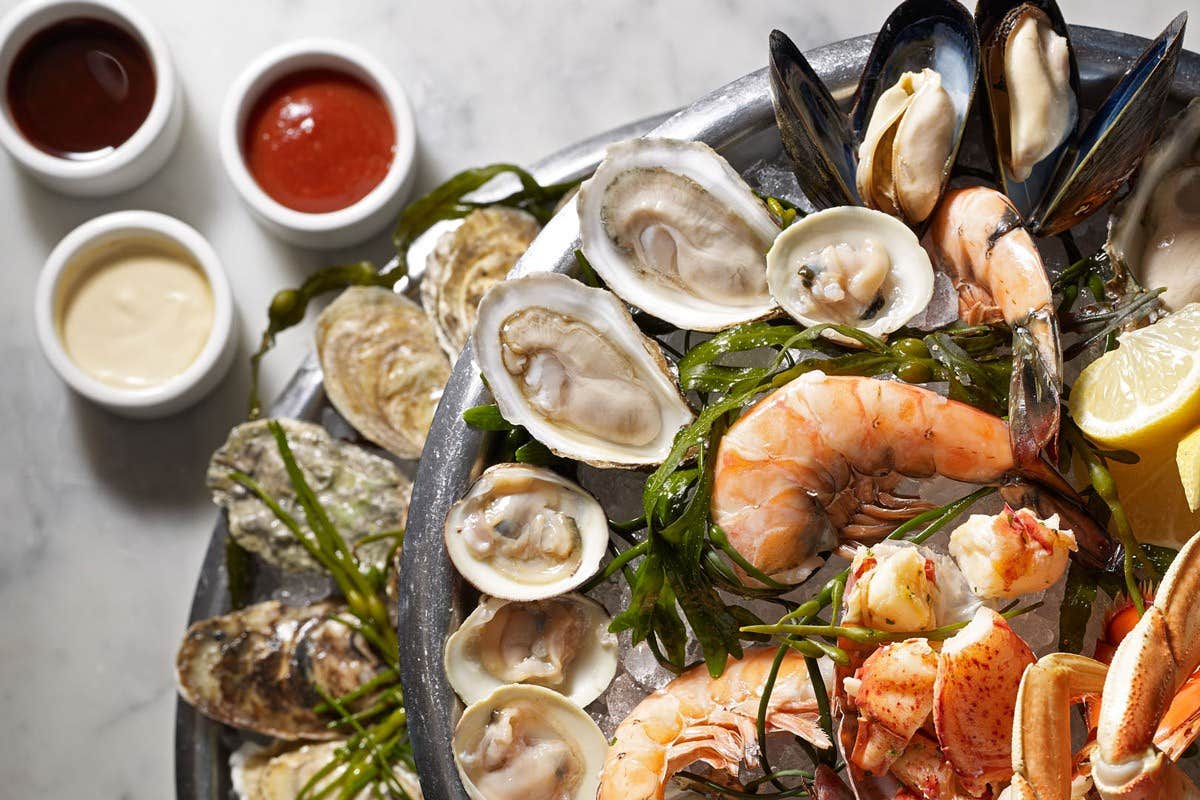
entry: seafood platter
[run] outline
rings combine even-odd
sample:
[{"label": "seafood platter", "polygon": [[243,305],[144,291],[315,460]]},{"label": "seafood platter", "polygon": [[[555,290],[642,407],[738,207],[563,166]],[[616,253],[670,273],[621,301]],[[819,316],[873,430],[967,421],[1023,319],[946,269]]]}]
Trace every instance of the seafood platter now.
[{"label": "seafood platter", "polygon": [[888,15],[878,33],[803,54],[782,30],[767,35],[766,66],[675,114],[586,142],[527,171],[506,163],[464,171],[402,211],[390,265],[339,264],[275,295],[255,365],[319,295],[335,297],[317,316],[315,353],[269,409],[258,401],[213,457],[207,481],[221,512],[178,658],[177,786],[185,798],[685,798],[1198,798],[1200,710],[1200,188],[1200,57],[1182,50],[1185,13],[1151,41],[1069,24],[1054,1],[982,0],[973,12],[952,0],[907,0]]}]

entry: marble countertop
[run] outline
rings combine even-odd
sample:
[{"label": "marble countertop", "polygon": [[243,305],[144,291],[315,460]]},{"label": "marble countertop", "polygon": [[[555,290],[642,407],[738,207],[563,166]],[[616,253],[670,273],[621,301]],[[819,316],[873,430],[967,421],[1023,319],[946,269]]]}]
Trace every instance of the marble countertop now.
[{"label": "marble countertop", "polygon": [[[266,47],[305,35],[339,36],[367,48],[389,66],[411,95],[420,136],[418,191],[430,187],[462,167],[500,160],[525,162],[607,127],[674,107],[765,63],[767,32],[779,26],[804,47],[878,29],[888,5],[870,0],[743,4],[720,0],[622,0],[602,3],[462,0],[450,3],[397,3],[386,0],[211,0],[132,0],[159,26],[169,42],[185,91],[187,113],[181,144],[165,169],[137,190],[103,200],[75,200],[46,191],[0,156],[0,359],[5,371],[0,386],[0,505],[6,518],[0,530],[0,705],[5,728],[0,756],[0,795],[29,798],[165,798],[173,796],[173,660],[214,516],[203,482],[207,457],[241,416],[248,382],[244,359],[264,322],[266,304],[275,289],[298,282],[314,268],[346,256],[388,258],[385,237],[346,253],[313,253],[279,243],[253,222],[222,173],[216,146],[216,118],[226,88],[245,64]],[[31,300],[40,265],[54,244],[73,227],[100,213],[127,208],[153,209],[178,216],[210,238],[230,275],[240,320],[242,356],[220,388],[198,406],[163,421],[135,422],[115,417],[72,395],[45,364],[35,340]],[[1152,36],[1188,1],[1060,0],[1068,19]],[[265,397],[275,394],[309,346],[311,323],[284,337],[265,367]],[[0,14],[16,3],[0,0]]]}]

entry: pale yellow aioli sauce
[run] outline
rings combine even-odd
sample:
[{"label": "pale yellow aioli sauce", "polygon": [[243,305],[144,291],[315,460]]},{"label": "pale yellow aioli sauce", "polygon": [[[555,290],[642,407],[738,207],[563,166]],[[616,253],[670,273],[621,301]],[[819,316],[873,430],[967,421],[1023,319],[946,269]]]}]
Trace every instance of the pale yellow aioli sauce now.
[{"label": "pale yellow aioli sauce", "polygon": [[83,256],[86,261],[78,266],[76,279],[63,295],[59,315],[60,335],[67,354],[84,372],[109,385],[124,389],[142,389],[157,386],[184,372],[200,354],[213,327],[214,306],[211,288],[201,269],[184,252],[173,249],[170,245],[148,239],[115,243]]}]

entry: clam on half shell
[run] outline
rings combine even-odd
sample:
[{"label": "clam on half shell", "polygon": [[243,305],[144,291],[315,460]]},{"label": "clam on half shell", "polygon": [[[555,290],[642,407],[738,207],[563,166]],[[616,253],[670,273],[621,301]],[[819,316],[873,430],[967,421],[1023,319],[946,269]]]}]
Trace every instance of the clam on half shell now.
[{"label": "clam on half shell", "polygon": [[417,304],[383,287],[350,287],[328,306],[317,319],[316,344],[324,376],[324,388],[332,404],[361,435],[400,458],[419,458],[435,409],[450,373],[450,364],[438,343],[428,316]]},{"label": "clam on half shell", "polygon": [[[914,233],[902,221],[883,212],[848,205],[817,212],[795,222],[778,237],[767,255],[769,288],[777,301],[787,313],[807,327],[828,322],[850,326],[882,338],[925,309],[933,295],[934,277],[930,259]],[[825,336],[852,345],[857,343],[831,330]]]},{"label": "clam on half shell", "polygon": [[456,693],[468,704],[480,700],[502,685],[513,683],[527,683],[553,688],[583,708],[603,693],[615,676],[618,660],[617,638],[607,630],[611,619],[600,604],[580,594],[571,593],[536,601],[513,601],[484,597],[476,608],[447,640],[444,658],[446,674]]},{"label": "clam on half shell", "polygon": [[512,600],[537,600],[572,590],[597,571],[608,542],[608,521],[602,506],[585,490],[548,469],[521,464],[498,464],[485,471],[462,499],[451,508],[445,520],[444,535],[448,555],[461,575],[485,594]]},{"label": "clam on half shell", "polygon": [[1176,310],[1190,303],[1200,301],[1200,99],[1193,99],[1185,109],[1167,125],[1164,134],[1145,157],[1133,191],[1116,208],[1109,222],[1108,253],[1119,264],[1132,272],[1146,288],[1167,288],[1161,299],[1168,310]]},{"label": "clam on half shell", "polygon": [[467,341],[474,326],[479,302],[489,288],[503,279],[538,234],[540,226],[535,217],[525,211],[500,206],[472,211],[457,228],[442,235],[426,262],[426,272],[421,282],[421,302],[435,323],[439,341],[450,358],[455,359]]},{"label": "clam on half shell", "polygon": [[452,752],[465,790],[472,800],[529,800],[533,798],[555,798],[559,800],[592,800],[596,795],[608,744],[597,724],[582,709],[560,694],[542,687],[527,685],[508,685],[497,689],[487,697],[467,707],[459,721],[452,738]]},{"label": "clam on half shell", "polygon": [[670,369],[657,345],[639,331],[626,307],[611,292],[590,288],[566,276],[546,273],[505,281],[493,287],[481,301],[473,343],[475,356],[504,419],[521,426],[556,454],[598,466],[633,467],[660,464],[670,451],[676,432],[695,416],[679,392]]},{"label": "clam on half shell", "polygon": [[615,294],[644,311],[684,330],[716,331],[770,315],[776,309],[766,288],[764,254],[779,229],[776,221],[735,170],[709,146],[696,142],[665,139],[638,139],[611,145],[594,175],[579,188],[578,207],[583,255]]}]

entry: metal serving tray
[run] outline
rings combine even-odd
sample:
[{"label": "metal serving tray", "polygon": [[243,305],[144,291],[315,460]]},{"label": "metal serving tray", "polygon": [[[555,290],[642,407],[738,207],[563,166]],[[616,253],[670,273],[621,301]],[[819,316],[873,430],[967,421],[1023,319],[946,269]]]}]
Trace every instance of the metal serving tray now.
[{"label": "metal serving tray", "polygon": [[[402,558],[399,611],[402,677],[416,762],[427,798],[466,800],[450,751],[450,737],[462,707],[448,684],[441,665],[444,640],[465,614],[474,592],[460,580],[446,556],[442,541],[442,524],[449,507],[463,495],[473,479],[484,435],[462,423],[463,410],[490,401],[468,345],[458,359],[432,424],[425,453],[417,468]],[[765,68],[733,81],[673,115],[640,121],[594,137],[554,154],[533,166],[533,173],[544,183],[578,179],[593,170],[608,143],[644,134],[700,140],[718,149],[740,170],[758,160],[777,158],[780,150]],[[179,700],[176,718],[176,783],[178,800],[225,800],[232,797],[227,758],[243,736],[204,717]],[[1141,37],[1084,26],[1071,26],[1072,41],[1077,53],[1085,103],[1100,98],[1148,43]],[[550,222],[513,270],[515,275],[544,271],[568,271],[573,265],[579,227],[572,206]],[[867,35],[833,43],[805,54],[838,100],[849,100],[874,37]],[[331,418],[315,353],[308,356],[270,410],[271,415],[327,422]],[[228,580],[224,565],[225,522],[222,515],[217,521],[198,580],[190,616],[191,622],[229,611]],[[1179,104],[1200,93],[1200,54],[1182,52],[1172,97]]]}]

